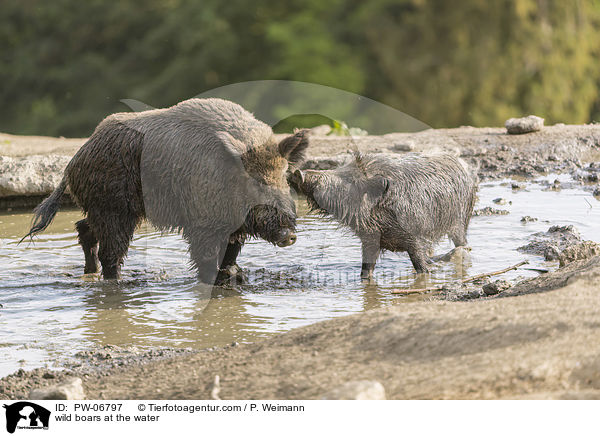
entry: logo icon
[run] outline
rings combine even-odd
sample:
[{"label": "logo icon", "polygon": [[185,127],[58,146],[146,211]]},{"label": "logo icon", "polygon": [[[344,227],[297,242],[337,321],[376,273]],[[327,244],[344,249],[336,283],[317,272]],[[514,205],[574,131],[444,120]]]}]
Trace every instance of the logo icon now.
[{"label": "logo icon", "polygon": [[45,408],[34,403],[25,401],[21,401],[8,405],[2,405],[6,410],[6,428],[9,433],[14,433],[17,428],[22,429],[48,429],[51,412]]}]

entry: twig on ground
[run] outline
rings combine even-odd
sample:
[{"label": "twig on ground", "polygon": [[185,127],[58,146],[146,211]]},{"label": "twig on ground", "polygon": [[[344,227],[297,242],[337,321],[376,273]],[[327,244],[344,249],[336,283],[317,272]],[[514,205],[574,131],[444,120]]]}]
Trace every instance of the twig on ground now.
[{"label": "twig on ground", "polygon": [[521,266],[529,263],[529,261],[525,260],[514,265],[498,271],[488,273],[484,273],[473,276],[462,280],[462,284],[467,283],[478,280],[479,279],[491,276],[499,275],[515,269],[516,269]]},{"label": "twig on ground", "polygon": [[[521,266],[530,263],[526,260],[516,264],[498,271],[484,273],[469,277],[465,278],[460,282],[463,284],[475,281],[483,278],[502,274],[512,270],[517,269]],[[406,295],[411,294],[421,294],[425,293],[441,291],[444,287],[429,287],[431,288],[413,289],[396,289],[391,291],[391,294],[402,294]]]},{"label": "twig on ground", "polygon": [[536,268],[524,268],[522,269],[536,272],[543,274],[547,273],[551,270],[548,269]]},{"label": "twig on ground", "polygon": [[392,294],[418,294],[430,292],[440,291],[443,287],[430,287],[432,288],[412,289],[396,289],[391,291]]},{"label": "twig on ground", "polygon": [[215,376],[212,389],[210,394],[212,399],[215,400],[221,400],[219,396],[220,390],[220,379],[219,375],[215,375]]}]

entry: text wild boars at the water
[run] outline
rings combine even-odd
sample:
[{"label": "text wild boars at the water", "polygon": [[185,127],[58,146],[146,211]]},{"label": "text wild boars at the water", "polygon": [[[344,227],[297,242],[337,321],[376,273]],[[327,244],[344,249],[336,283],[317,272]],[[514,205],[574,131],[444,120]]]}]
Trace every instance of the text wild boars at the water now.
[{"label": "text wild boars at the water", "polygon": [[308,143],[303,130],[276,143],[271,128],[238,105],[221,99],[190,99],[170,108],[134,113],[122,113],[111,115],[101,122],[92,135],[68,164],[62,181],[56,190],[36,208],[34,222],[28,236],[38,233],[49,225],[59,208],[61,197],[67,188],[77,205],[83,209],[86,218],[76,224],[85,257],[85,273],[97,272],[100,261],[104,278],[117,278],[136,226],[146,217],[158,229],[180,231],[189,245],[191,259],[201,281],[213,284],[219,269],[223,272],[232,269],[245,239],[254,235],[280,246],[292,245],[295,241],[296,210],[285,175],[289,164],[301,162]]},{"label": "text wild boars at the water", "polygon": [[381,250],[407,251],[415,270],[420,273],[428,271],[429,255],[435,243],[448,234],[456,246],[467,245],[466,234],[475,201],[476,183],[463,162],[450,155],[433,155],[429,156],[413,154],[401,158],[387,155],[362,155],[357,153],[350,163],[332,170],[296,170],[289,179],[307,198],[312,209],[331,216],[342,224],[351,228],[362,242],[362,278],[370,278]]}]

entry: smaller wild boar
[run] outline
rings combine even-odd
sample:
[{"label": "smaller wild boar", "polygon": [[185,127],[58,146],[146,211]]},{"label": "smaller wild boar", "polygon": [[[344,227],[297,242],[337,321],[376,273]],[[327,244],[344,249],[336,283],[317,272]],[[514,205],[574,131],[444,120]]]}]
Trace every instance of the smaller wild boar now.
[{"label": "smaller wild boar", "polygon": [[351,228],[362,242],[362,263],[361,278],[367,279],[371,277],[377,259],[382,250],[407,251],[417,273],[428,272],[427,264],[431,262],[428,256],[436,242],[445,235],[449,235],[455,246],[467,245],[466,234],[475,201],[476,182],[467,169],[466,164],[451,155],[443,154],[427,156],[418,154],[411,154],[404,157],[381,155],[364,155],[357,153],[350,163],[332,170],[296,170],[290,177],[290,181],[306,197],[311,209],[333,217],[342,224]]}]

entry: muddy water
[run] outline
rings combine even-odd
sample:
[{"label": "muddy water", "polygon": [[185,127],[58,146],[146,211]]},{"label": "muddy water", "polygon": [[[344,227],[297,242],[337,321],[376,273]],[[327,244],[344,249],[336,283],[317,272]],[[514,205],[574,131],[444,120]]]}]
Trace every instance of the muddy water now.
[{"label": "muddy water", "polygon": [[[0,377],[21,368],[44,366],[59,367],[70,356],[95,344],[134,345],[138,347],[163,346],[202,348],[236,342],[250,342],[270,334],[330,318],[391,304],[402,304],[423,296],[403,297],[390,295],[392,289],[421,287],[451,282],[468,275],[497,270],[525,259],[530,261],[530,267],[557,268],[556,263],[545,262],[541,257],[522,254],[514,250],[527,242],[532,233],[546,230],[553,224],[574,224],[586,239],[600,241],[600,202],[579,188],[548,191],[541,180],[520,191],[512,191],[508,181],[486,183],[481,186],[477,208],[488,206],[511,211],[509,215],[473,217],[468,236],[472,250],[470,256],[436,264],[428,277],[416,277],[406,254],[385,253],[377,264],[375,284],[362,284],[359,278],[360,244],[349,232],[338,229],[336,224],[305,213],[301,199],[297,242],[293,247],[279,248],[262,241],[250,241],[243,250],[238,262],[247,274],[247,284],[213,290],[211,299],[196,284],[188,266],[187,247],[178,234],[159,234],[147,225],[137,232],[123,270],[123,281],[117,284],[100,282],[96,277],[82,276],[83,257],[75,237],[73,223],[82,216],[76,211],[61,211],[50,228],[32,243],[17,244],[18,238],[27,232],[30,214],[10,213],[0,215],[0,312]],[[503,275],[507,279],[537,275],[534,271],[520,270]],[[524,214],[536,217],[539,221],[523,224],[519,221]],[[453,246],[444,240],[435,253],[447,252]],[[508,201],[503,207],[492,203],[498,196]]]}]

